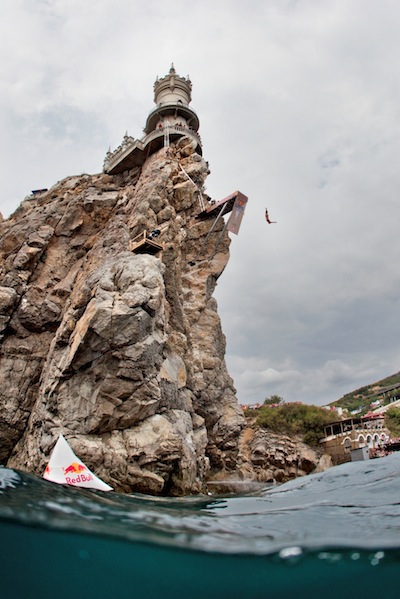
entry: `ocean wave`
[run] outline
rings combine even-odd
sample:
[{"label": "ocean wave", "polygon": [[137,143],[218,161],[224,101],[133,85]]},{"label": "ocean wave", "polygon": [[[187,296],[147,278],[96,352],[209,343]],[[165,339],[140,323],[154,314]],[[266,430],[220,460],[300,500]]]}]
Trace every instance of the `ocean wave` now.
[{"label": "ocean wave", "polygon": [[144,495],[126,495],[73,488],[54,484],[33,475],[0,467],[0,518],[37,526],[62,530],[75,530],[133,541],[143,541],[189,549],[226,553],[267,554],[278,552],[294,545],[307,549],[342,547],[387,549],[400,547],[400,453],[382,459],[345,464],[321,473],[297,479],[285,484],[244,495],[223,495],[180,498],[153,497]]}]

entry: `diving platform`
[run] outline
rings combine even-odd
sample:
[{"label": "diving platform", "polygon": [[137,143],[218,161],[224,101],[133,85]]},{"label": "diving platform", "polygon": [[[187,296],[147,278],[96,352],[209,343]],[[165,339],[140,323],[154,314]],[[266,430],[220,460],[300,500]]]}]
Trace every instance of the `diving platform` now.
[{"label": "diving platform", "polygon": [[245,206],[249,198],[239,191],[235,191],[235,192],[223,199],[210,205],[196,216],[196,219],[203,220],[212,218],[216,218],[220,213],[226,214],[232,211],[236,201],[239,206]]},{"label": "diving platform", "polygon": [[148,254],[156,256],[164,250],[164,245],[156,241],[155,238],[160,234],[159,230],[154,230],[151,232],[147,232],[146,230],[131,240],[130,243],[129,250],[137,254]]}]

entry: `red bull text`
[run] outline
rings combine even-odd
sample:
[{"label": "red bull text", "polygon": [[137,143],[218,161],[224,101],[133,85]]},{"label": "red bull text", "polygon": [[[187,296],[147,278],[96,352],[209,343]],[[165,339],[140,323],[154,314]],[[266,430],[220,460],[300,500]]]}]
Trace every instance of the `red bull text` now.
[{"label": "red bull text", "polygon": [[73,485],[85,482],[89,482],[89,481],[93,480],[93,476],[88,472],[87,474],[80,474],[73,478],[69,476],[65,476],[65,479],[67,483]]}]

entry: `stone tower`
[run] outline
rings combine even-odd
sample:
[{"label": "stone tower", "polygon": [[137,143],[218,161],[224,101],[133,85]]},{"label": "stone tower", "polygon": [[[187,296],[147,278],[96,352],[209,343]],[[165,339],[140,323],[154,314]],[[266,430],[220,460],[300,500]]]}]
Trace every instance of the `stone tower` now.
[{"label": "stone tower", "polygon": [[141,166],[148,157],[158,151],[161,147],[166,146],[184,136],[194,141],[196,153],[202,155],[201,141],[198,133],[199,121],[197,114],[190,106],[192,85],[190,79],[179,76],[172,65],[167,76],[160,79],[157,78],[154,84],[154,100],[156,107],[149,113],[144,130],[145,135],[140,141],[125,135],[121,144],[114,152],[108,152],[104,164],[104,171],[108,174],[115,174],[123,172],[137,166]]}]

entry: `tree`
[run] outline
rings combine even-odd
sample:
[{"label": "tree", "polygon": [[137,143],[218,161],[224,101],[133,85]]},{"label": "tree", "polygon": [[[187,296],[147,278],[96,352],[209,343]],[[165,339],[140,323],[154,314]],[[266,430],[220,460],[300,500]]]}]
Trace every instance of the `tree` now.
[{"label": "tree", "polygon": [[316,446],[321,438],[324,436],[324,426],[335,420],[337,416],[321,407],[296,403],[279,404],[275,409],[271,409],[266,406],[261,407],[257,419],[257,424],[274,432],[290,435],[301,435],[303,439],[307,444]]},{"label": "tree", "polygon": [[278,405],[284,403],[284,402],[283,398],[278,395],[271,395],[270,397],[265,399],[263,403],[263,405]]}]

